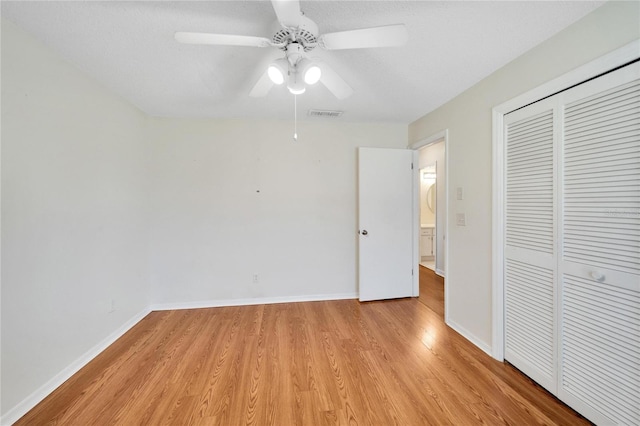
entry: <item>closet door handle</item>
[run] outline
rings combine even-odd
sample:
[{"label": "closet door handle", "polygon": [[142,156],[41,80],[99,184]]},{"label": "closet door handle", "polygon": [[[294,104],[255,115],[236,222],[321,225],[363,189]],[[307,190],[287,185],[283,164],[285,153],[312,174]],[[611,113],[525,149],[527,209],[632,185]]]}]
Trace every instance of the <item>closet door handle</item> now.
[{"label": "closet door handle", "polygon": [[591,271],[589,275],[590,275],[592,279],[599,282],[603,282],[605,279],[606,278],[604,274],[598,271],[597,271],[593,270],[595,271]]}]

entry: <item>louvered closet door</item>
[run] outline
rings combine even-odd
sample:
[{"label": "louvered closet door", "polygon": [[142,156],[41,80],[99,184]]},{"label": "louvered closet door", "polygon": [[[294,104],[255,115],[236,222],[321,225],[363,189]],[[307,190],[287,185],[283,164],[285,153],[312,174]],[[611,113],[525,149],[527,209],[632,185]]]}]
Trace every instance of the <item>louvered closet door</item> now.
[{"label": "louvered closet door", "polygon": [[560,268],[562,305],[561,316],[559,397],[597,423],[607,424],[640,425],[640,67],[636,64],[577,87],[563,95],[564,115],[562,174],[562,244]]},{"label": "louvered closet door", "polygon": [[506,224],[505,269],[504,273],[505,291],[505,359],[550,391],[556,391],[555,304],[555,214],[554,107],[554,102],[544,101],[505,116],[506,166]]}]

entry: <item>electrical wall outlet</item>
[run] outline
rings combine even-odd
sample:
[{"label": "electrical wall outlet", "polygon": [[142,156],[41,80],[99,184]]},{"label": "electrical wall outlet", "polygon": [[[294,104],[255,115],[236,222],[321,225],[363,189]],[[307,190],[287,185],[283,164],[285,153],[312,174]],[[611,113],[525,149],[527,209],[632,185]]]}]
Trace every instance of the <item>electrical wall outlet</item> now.
[{"label": "electrical wall outlet", "polygon": [[258,274],[253,274],[253,283],[256,284],[260,281],[259,280]]},{"label": "electrical wall outlet", "polygon": [[456,215],[456,225],[459,226],[466,226],[466,218],[464,213],[459,213],[457,214]]},{"label": "electrical wall outlet", "polygon": [[456,199],[459,200],[463,200],[463,188],[461,187],[457,187],[456,190]]}]

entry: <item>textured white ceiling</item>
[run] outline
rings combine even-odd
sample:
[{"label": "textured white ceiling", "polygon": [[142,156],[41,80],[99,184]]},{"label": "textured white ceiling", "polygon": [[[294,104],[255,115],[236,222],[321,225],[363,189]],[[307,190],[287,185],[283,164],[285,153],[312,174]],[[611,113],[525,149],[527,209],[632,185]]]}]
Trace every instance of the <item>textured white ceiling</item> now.
[{"label": "textured white ceiling", "polygon": [[[249,98],[248,93],[270,61],[283,55],[278,49],[240,47],[185,45],[174,42],[174,31],[210,32],[271,37],[275,16],[270,1],[237,1],[168,1],[74,1],[1,1],[2,16],[33,34],[72,63],[147,113],[154,116],[289,119],[293,116],[293,97],[284,86],[275,86],[265,98]],[[398,23],[406,24],[410,40],[405,47],[332,51],[314,50],[311,56],[319,57],[331,65],[354,89],[354,94],[346,100],[336,100],[321,83],[311,87],[298,100],[299,118],[312,108],[344,111],[341,121],[379,121],[408,123],[433,110],[504,65],[601,5],[604,1],[463,2],[439,1],[302,1],[301,6],[304,13],[318,24],[321,33]]]}]

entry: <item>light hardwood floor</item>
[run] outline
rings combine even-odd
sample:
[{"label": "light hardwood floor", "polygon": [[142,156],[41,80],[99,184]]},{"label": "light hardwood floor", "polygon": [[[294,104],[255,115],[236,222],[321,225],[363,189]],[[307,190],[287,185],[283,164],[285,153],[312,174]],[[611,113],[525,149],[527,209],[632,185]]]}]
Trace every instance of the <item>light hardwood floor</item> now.
[{"label": "light hardwood floor", "polygon": [[589,423],[509,365],[495,361],[445,325],[440,314],[416,299],[361,303],[351,300],[153,312],[21,419],[16,425],[162,425],[476,425],[588,424]]},{"label": "light hardwood floor", "polygon": [[419,268],[419,300],[437,314],[444,321],[444,278],[438,275],[432,270],[421,265]]}]

